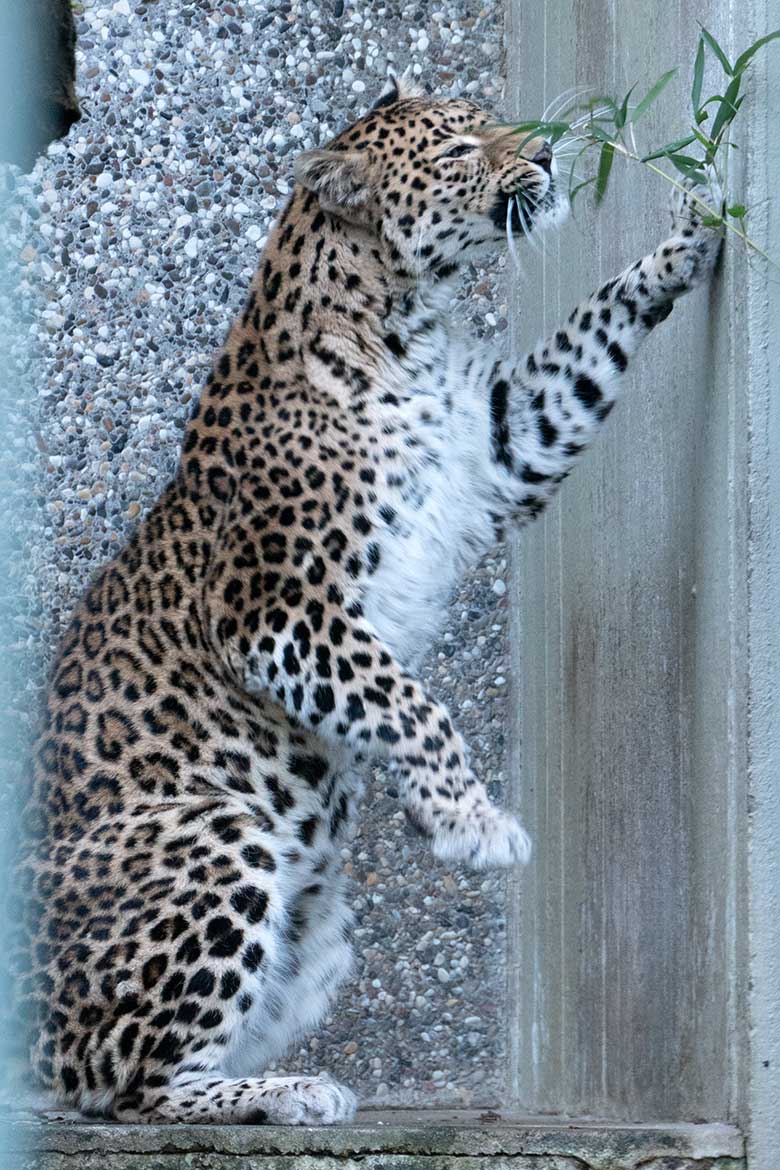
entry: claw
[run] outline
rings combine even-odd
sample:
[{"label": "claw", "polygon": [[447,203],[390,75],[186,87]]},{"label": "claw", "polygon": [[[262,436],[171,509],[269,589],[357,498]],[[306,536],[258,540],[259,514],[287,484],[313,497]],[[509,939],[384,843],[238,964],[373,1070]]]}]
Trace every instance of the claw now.
[{"label": "claw", "polygon": [[463,861],[478,869],[528,863],[531,852],[531,840],[516,818],[491,807],[475,816],[465,813],[446,828],[440,827],[434,832],[433,847],[434,855],[445,861]]},{"label": "claw", "polygon": [[430,840],[432,836],[432,832],[427,828],[411,809],[405,806],[404,811],[407,824],[412,831],[417,835],[426,839]]}]

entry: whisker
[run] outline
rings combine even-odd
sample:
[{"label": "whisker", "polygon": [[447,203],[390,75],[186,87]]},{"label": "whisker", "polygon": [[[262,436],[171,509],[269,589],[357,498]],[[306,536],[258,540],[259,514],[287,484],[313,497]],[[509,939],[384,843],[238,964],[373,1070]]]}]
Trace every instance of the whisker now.
[{"label": "whisker", "polygon": [[551,100],[543,110],[540,121],[546,121],[550,116],[552,110],[557,104],[569,91],[563,91],[563,94],[558,95]]},{"label": "whisker", "polygon": [[570,101],[574,100],[577,95],[577,90],[575,86],[564,91],[549,102],[542,115],[541,121],[555,120],[554,118],[565,106]]},{"label": "whisker", "polygon": [[[579,89],[575,87],[564,92],[560,97],[549,104],[547,109],[544,114],[542,120],[554,120],[560,117],[562,112],[566,109],[567,105],[572,105],[589,93],[595,92],[595,87],[586,87]],[[551,109],[559,99],[561,104],[556,108],[553,114]]]},{"label": "whisker", "polygon": [[594,139],[586,134],[578,133],[576,129],[572,126],[572,132],[568,142],[574,143],[587,144],[593,144]]},{"label": "whisker", "polygon": [[506,225],[506,233],[508,248],[511,255],[516,270],[522,274],[522,268],[513,235],[511,221],[513,206],[517,196],[508,200],[507,206]]},{"label": "whisker", "polygon": [[522,200],[519,195],[515,195],[515,199],[522,228],[525,236],[528,242],[535,251],[538,251],[538,244],[536,238],[533,233],[533,227]]},{"label": "whisker", "polygon": [[568,154],[576,154],[580,149],[575,140],[568,138],[563,138],[553,146],[553,153],[558,157]]},{"label": "whisker", "polygon": [[573,166],[561,170],[560,175],[560,181],[561,183],[572,180],[582,181],[589,176]]},{"label": "whisker", "polygon": [[579,119],[577,119],[570,124],[570,129],[575,130],[587,124],[593,119],[605,116],[611,112],[609,107],[598,107],[594,110],[582,115]]}]

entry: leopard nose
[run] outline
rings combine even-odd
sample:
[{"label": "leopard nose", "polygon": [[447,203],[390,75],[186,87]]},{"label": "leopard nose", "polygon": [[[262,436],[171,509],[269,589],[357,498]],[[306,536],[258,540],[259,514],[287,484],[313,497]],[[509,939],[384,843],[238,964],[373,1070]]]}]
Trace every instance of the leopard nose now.
[{"label": "leopard nose", "polygon": [[550,173],[553,154],[550,143],[545,141],[532,158],[531,161],[542,168],[545,172]]}]

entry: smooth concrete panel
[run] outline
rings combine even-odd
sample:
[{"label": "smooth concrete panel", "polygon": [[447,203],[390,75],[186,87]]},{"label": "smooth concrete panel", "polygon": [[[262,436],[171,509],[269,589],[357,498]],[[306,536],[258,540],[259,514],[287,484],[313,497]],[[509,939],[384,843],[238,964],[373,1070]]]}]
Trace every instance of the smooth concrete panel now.
[{"label": "smooth concrete panel", "polygon": [[[602,436],[544,517],[519,536],[515,548],[514,769],[518,806],[536,842],[535,860],[514,882],[511,961],[513,1093],[521,1108],[626,1119],[748,1120],[748,785],[751,673],[748,636],[767,638],[767,621],[750,608],[749,554],[754,509],[768,507],[769,440],[762,438],[759,469],[749,434],[756,404],[767,415],[767,271],[731,246],[713,285],[687,298],[649,340],[626,382],[624,396]],[[573,86],[621,94],[636,80],[639,95],[665,70],[679,64],[680,73],[641,124],[641,141],[651,146],[682,135],[687,124],[690,77],[701,20],[734,55],[769,27],[767,8],[738,9],[727,4],[548,0],[543,4],[513,3],[508,30],[511,103],[522,116],[537,117],[552,98]],[[610,190],[598,214],[584,197],[575,220],[547,242],[542,261],[524,260],[526,279],[517,281],[515,346],[520,351],[558,324],[583,295],[660,242],[668,228],[668,186],[636,164],[616,161]],[[731,189],[748,207],[768,193],[766,141],[764,61],[751,80],[745,112],[758,108],[759,120],[742,115],[732,159]],[[721,80],[710,65],[705,84]],[[767,550],[755,552],[765,569]]]},{"label": "smooth concrete panel", "polygon": [[[747,1134],[750,1170],[774,1170],[778,1163],[780,1144],[780,625],[780,332],[780,270],[774,269],[768,274],[758,265],[750,273],[746,284],[750,413],[749,501],[750,505],[748,645],[749,651],[748,745],[749,821],[748,883],[750,932],[748,940],[750,1001],[746,1023],[749,1039],[749,1073],[744,1127]],[[754,126],[745,165],[751,176],[752,230],[766,250],[780,260],[780,205],[777,198],[780,152],[776,129],[780,121],[780,45],[776,44],[774,54],[758,59],[754,77]],[[767,23],[764,0],[752,0],[751,32],[766,23],[780,26],[780,12],[774,3]]]}]

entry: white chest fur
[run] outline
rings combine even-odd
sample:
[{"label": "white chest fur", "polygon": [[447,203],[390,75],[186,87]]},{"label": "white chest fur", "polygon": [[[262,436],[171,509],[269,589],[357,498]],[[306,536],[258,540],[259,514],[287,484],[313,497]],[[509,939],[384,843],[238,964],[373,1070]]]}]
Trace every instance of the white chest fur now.
[{"label": "white chest fur", "polygon": [[[405,381],[392,412],[399,458],[388,476],[379,513],[380,566],[366,584],[364,614],[397,657],[407,667],[417,663],[440,625],[446,603],[465,567],[476,560],[494,541],[491,507],[491,469],[487,375],[494,364],[492,352],[475,353],[450,337],[444,326],[438,325],[413,338],[401,364]],[[393,371],[393,381],[398,388],[398,370]]]}]

